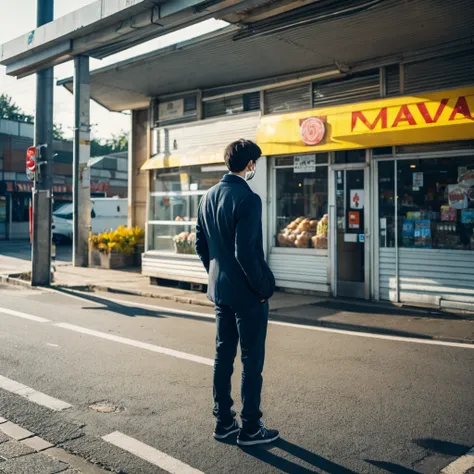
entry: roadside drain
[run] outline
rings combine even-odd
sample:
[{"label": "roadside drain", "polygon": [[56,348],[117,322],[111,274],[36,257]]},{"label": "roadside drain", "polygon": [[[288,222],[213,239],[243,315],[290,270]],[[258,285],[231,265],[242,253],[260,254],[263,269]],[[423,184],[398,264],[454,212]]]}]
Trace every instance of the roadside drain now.
[{"label": "roadside drain", "polygon": [[108,401],[99,401],[89,405],[89,408],[99,413],[109,414],[110,413],[119,413],[125,410],[122,406],[119,406]]}]

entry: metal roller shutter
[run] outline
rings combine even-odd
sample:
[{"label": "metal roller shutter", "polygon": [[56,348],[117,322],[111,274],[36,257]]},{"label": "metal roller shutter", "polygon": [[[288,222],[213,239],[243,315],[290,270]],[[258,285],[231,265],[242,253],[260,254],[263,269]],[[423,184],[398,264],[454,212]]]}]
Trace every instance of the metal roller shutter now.
[{"label": "metal roller shutter", "polygon": [[309,109],[311,108],[311,103],[310,84],[306,83],[300,85],[270,90],[265,92],[265,113],[269,114],[276,113],[282,113],[300,110]]},{"label": "metal roller shutter", "polygon": [[438,57],[428,60],[405,64],[405,93],[407,94],[424,91],[439,90],[474,84],[474,50],[469,50],[447,56]]},{"label": "metal roller shutter", "polygon": [[244,116],[224,117],[220,120],[213,120],[210,122],[204,120],[181,126],[163,127],[153,130],[153,139],[152,154],[164,153],[170,156],[187,154],[192,155],[198,155],[201,151],[212,150],[217,151],[222,150],[230,143],[243,137],[251,140],[256,141],[257,129],[260,119],[259,112],[246,114]]},{"label": "metal roller shutter", "polygon": [[240,94],[236,96],[228,97],[207,102],[204,103],[204,114],[205,118],[209,118],[228,115],[238,114],[244,112],[243,98]]},{"label": "metal roller shutter", "polygon": [[313,83],[313,106],[316,107],[324,105],[333,105],[344,104],[380,98],[380,83],[379,74],[378,70],[326,83]]}]

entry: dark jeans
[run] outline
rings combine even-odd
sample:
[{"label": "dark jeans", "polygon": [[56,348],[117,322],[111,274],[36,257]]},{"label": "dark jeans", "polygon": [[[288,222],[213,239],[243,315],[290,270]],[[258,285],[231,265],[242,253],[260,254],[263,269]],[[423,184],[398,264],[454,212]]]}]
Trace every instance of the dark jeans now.
[{"label": "dark jeans", "polygon": [[243,368],[241,390],[242,403],[243,407],[241,415],[244,431],[255,432],[258,428],[258,422],[262,416],[260,409],[261,393],[263,379],[262,374],[265,355],[265,344],[268,320],[268,301],[248,309],[236,312],[226,306],[216,306],[217,329],[213,392],[214,396],[214,413],[218,422],[226,426],[231,424],[235,415],[232,410],[233,402],[231,395],[231,378],[233,371],[233,366],[239,340],[241,345],[242,362]]}]

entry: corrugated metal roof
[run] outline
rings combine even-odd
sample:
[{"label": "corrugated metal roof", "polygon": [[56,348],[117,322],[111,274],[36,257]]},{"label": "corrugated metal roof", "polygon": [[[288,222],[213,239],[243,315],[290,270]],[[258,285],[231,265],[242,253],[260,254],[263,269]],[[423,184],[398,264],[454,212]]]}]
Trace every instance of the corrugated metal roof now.
[{"label": "corrugated metal roof", "polygon": [[[121,110],[146,107],[151,97],[189,90],[216,87],[303,71],[307,71],[334,65],[352,66],[378,58],[397,56],[449,42],[464,40],[471,43],[474,29],[474,2],[470,0],[387,0],[377,6],[356,15],[293,28],[279,33],[234,41],[235,27],[227,29],[215,34],[129,60],[94,72],[91,78],[92,98],[111,110]],[[61,81],[71,90],[72,84],[71,80]]]}]

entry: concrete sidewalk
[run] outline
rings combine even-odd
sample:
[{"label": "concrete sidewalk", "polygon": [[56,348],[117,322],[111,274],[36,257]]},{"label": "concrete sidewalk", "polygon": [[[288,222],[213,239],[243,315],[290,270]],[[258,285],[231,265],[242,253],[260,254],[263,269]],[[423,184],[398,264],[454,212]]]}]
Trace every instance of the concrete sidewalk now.
[{"label": "concrete sidewalk", "polygon": [[[78,268],[59,263],[55,275],[54,286],[59,288],[84,289],[106,291],[167,300],[196,305],[212,307],[213,305],[202,292],[152,285],[149,278],[140,274],[139,269],[122,271],[114,270],[106,270],[94,268]],[[271,299],[271,309],[273,310],[302,305],[308,305],[320,302],[322,298],[314,296],[278,293]]]}]

